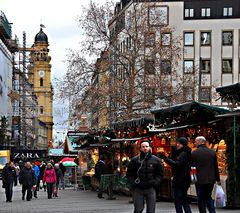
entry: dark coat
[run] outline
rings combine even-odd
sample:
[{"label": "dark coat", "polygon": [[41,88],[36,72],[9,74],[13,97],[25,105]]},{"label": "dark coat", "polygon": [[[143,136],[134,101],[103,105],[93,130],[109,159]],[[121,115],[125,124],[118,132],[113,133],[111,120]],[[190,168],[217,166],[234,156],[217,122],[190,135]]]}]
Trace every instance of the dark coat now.
[{"label": "dark coat", "polygon": [[59,185],[60,180],[63,179],[63,175],[61,169],[59,168],[56,169],[55,167],[55,171],[57,180],[57,185]]},{"label": "dark coat", "polygon": [[[150,153],[148,153],[144,161],[145,154],[141,152],[140,156],[137,156],[133,157],[128,166],[127,173],[126,175],[130,184],[133,188],[138,188],[145,189],[153,187],[156,188],[159,186],[163,176],[163,167],[161,163],[159,158],[155,156]],[[140,181],[141,182],[137,183],[136,184],[135,180],[139,177]]]},{"label": "dark coat", "polygon": [[178,150],[176,150],[175,155],[173,158],[174,159],[166,158],[164,160],[165,162],[172,167],[173,178],[172,181],[173,187],[179,187],[183,186],[188,187],[190,186],[191,178],[190,179],[191,161],[191,150],[188,146],[184,146]]},{"label": "dark coat", "polygon": [[16,171],[14,167],[10,167],[7,165],[3,168],[2,177],[3,186],[5,186],[9,184],[12,184],[17,185],[17,178]]},{"label": "dark coat", "polygon": [[195,184],[213,184],[217,181],[220,181],[217,158],[216,153],[214,150],[210,149],[204,145],[200,145],[196,150],[192,151],[192,163],[195,167],[196,165],[197,173],[197,183]]},{"label": "dark coat", "polygon": [[24,185],[31,186],[36,185],[36,180],[34,170],[32,168],[28,168],[24,167],[20,172],[19,177],[19,183]]},{"label": "dark coat", "polygon": [[105,165],[105,162],[101,160],[100,160],[96,163],[95,168],[95,176],[99,181],[101,178],[102,173],[103,175],[103,169]]}]

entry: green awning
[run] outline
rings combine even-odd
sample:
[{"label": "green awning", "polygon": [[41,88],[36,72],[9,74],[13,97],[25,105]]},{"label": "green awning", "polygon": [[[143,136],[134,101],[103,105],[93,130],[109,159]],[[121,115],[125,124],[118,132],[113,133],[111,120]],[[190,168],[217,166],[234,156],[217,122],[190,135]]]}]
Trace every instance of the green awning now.
[{"label": "green awning", "polygon": [[237,84],[234,84],[226,86],[216,88],[216,90],[220,95],[222,100],[225,101],[231,101],[231,102],[235,101],[240,102],[240,83],[235,83]]},{"label": "green awning", "polygon": [[112,124],[113,129],[122,129],[126,127],[131,127],[144,126],[154,122],[154,119],[153,118],[149,118],[143,117],[141,118],[128,120],[116,122]]},{"label": "green awning", "polygon": [[208,121],[213,119],[216,115],[223,114],[224,114],[230,111],[219,107],[212,106],[193,101],[187,103],[175,105],[170,107],[151,111],[159,122],[161,124],[162,128],[167,127],[169,127],[181,125],[186,125],[194,123],[199,123]]}]

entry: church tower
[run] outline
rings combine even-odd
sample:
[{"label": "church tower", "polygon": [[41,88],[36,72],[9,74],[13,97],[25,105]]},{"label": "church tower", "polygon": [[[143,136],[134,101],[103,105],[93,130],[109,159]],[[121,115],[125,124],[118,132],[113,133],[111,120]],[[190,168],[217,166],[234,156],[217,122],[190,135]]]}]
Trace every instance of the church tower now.
[{"label": "church tower", "polygon": [[34,52],[33,50],[31,58],[33,65],[33,75],[31,80],[34,86],[34,93],[37,97],[38,103],[38,119],[46,124],[47,130],[47,137],[48,141],[52,141],[53,119],[53,88],[51,82],[51,63],[50,65],[51,58],[48,54],[49,52],[48,45],[48,39],[47,35],[43,31],[41,26],[39,33],[37,33],[35,37],[35,41],[33,46]]}]

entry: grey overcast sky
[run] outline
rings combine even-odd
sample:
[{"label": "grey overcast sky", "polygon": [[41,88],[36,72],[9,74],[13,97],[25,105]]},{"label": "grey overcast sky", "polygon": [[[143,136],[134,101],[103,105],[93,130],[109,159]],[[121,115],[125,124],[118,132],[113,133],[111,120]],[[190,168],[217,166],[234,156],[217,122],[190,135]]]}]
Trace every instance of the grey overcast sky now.
[{"label": "grey overcast sky", "polygon": [[[43,29],[48,36],[50,53],[52,60],[51,62],[52,66],[52,78],[63,75],[66,71],[66,65],[64,61],[68,48],[78,49],[81,38],[81,31],[77,24],[76,18],[81,14],[82,5],[89,4],[90,0],[19,0],[0,0],[0,8],[5,14],[9,22],[12,23],[12,28],[13,36],[17,35],[20,44],[22,44],[22,35],[24,30],[26,32],[27,44],[29,47],[33,44],[35,35],[40,31],[40,24],[44,24],[46,28]],[[54,108],[53,112],[54,118],[55,128],[61,128],[62,125],[67,118],[67,106],[63,104],[61,105],[54,103]],[[107,0],[94,0],[94,2],[104,3]]]}]

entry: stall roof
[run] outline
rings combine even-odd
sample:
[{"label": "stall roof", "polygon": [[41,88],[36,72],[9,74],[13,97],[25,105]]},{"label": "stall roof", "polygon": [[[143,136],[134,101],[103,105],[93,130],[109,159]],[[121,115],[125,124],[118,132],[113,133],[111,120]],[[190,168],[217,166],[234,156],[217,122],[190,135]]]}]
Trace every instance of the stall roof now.
[{"label": "stall roof", "polygon": [[143,117],[141,118],[128,120],[116,122],[112,124],[113,128],[116,129],[127,127],[133,127],[146,125],[152,122],[154,122],[154,119],[152,118]]},{"label": "stall roof", "polygon": [[167,108],[156,110],[151,111],[155,116],[156,120],[157,118],[160,123],[162,128],[168,127],[175,127],[180,125],[182,126],[192,124],[209,121],[219,114],[224,114],[230,111],[219,107],[212,106],[192,101],[193,102],[189,102],[172,106]]},{"label": "stall roof", "polygon": [[223,101],[234,101],[234,100],[238,102],[240,102],[240,83],[236,83],[236,84],[229,85],[216,88],[216,90],[220,95]]}]

